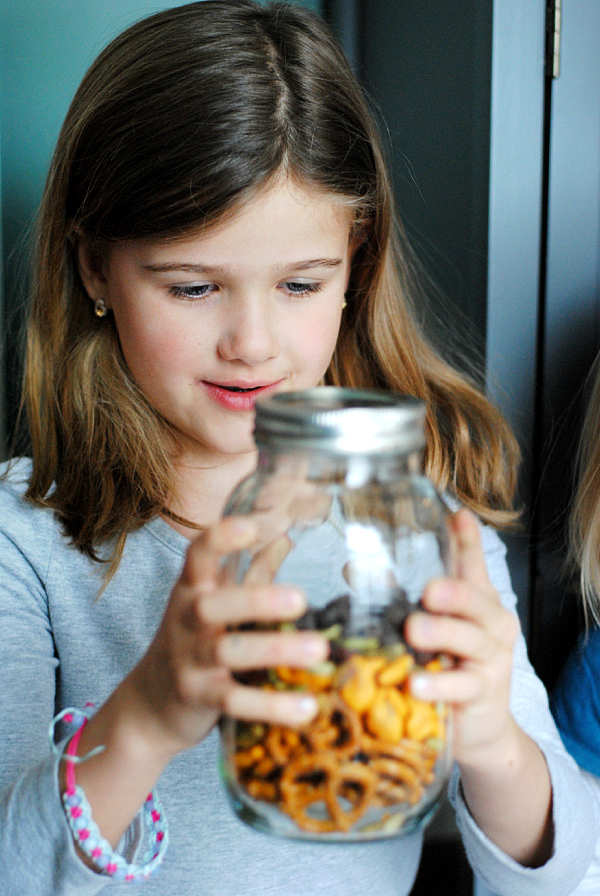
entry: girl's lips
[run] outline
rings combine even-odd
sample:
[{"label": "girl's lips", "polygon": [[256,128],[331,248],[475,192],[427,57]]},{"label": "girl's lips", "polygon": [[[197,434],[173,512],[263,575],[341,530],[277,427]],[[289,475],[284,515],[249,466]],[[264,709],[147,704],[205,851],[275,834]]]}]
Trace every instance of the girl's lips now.
[{"label": "girl's lips", "polygon": [[[237,382],[225,385],[206,381],[202,381],[202,385],[212,399],[221,406],[229,410],[238,411],[249,411],[254,409],[254,405],[257,399],[275,390],[281,381],[254,386],[248,383]],[[237,389],[248,390],[250,391],[232,391]]]}]

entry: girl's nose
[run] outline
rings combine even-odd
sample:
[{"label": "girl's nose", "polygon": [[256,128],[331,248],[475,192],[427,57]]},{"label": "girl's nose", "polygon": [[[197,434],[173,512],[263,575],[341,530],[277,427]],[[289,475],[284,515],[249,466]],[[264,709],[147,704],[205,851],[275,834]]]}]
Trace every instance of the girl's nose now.
[{"label": "girl's nose", "polygon": [[279,352],[279,344],[275,332],[275,323],[272,309],[269,304],[256,301],[242,303],[232,310],[225,323],[219,345],[219,353],[225,361],[240,361],[249,366],[256,366],[277,356]]}]

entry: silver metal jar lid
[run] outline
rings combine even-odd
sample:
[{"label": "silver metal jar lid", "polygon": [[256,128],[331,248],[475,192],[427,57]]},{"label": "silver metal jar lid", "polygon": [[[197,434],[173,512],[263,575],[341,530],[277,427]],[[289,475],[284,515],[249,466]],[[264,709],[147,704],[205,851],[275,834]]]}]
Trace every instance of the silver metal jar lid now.
[{"label": "silver metal jar lid", "polygon": [[381,391],[351,389],[323,386],[308,390],[276,394],[257,402],[254,436],[258,448],[297,448],[302,450],[315,449],[346,454],[405,453],[423,449],[425,445],[424,429],[426,408],[424,402],[414,398]]}]

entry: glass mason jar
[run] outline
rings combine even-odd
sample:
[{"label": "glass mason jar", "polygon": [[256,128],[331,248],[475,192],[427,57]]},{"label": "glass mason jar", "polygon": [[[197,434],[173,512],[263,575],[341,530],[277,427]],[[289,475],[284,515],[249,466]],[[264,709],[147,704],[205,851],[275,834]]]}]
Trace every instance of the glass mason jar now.
[{"label": "glass mason jar", "polygon": [[439,669],[445,658],[417,653],[403,641],[403,621],[418,604],[427,580],[448,571],[450,546],[445,503],[422,472],[425,408],[423,402],[382,392],[321,387],[303,392],[279,394],[257,403],[254,435],[259,452],[257,469],[237,487],[224,513],[252,516],[260,533],[253,548],[226,556],[223,568],[228,581],[283,582],[301,586],[307,598],[308,611],[292,623],[241,626],[246,629],[316,629],[330,641],[329,659],[313,669],[278,667],[239,676],[253,686],[311,691],[317,698],[320,710],[314,720],[300,728],[246,722],[226,717],[221,722],[222,774],[233,808],[240,818],[256,828],[282,836],[340,841],[366,840],[401,835],[427,823],[443,792],[450,766],[449,718],[445,706],[416,700],[409,692],[408,677],[420,668]]}]

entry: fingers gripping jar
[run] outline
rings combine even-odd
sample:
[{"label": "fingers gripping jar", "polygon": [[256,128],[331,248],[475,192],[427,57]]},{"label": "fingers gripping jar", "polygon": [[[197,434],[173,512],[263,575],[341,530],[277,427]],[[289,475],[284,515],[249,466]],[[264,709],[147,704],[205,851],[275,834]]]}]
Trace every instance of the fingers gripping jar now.
[{"label": "fingers gripping jar", "polygon": [[449,718],[445,707],[417,700],[409,693],[408,677],[420,668],[440,669],[444,658],[414,653],[403,640],[403,623],[408,613],[418,605],[427,580],[448,570],[450,551],[445,504],[422,471],[425,407],[422,402],[381,392],[322,387],[307,391],[277,395],[256,404],[255,440],[259,451],[258,469],[234,491],[225,514],[250,515],[257,523],[259,535],[253,548],[225,557],[224,572],[229,582],[290,582],[302,588],[309,604],[306,613],[294,622],[271,625],[247,624],[243,629],[316,629],[330,641],[329,659],[313,669],[278,667],[239,676],[244,683],[265,688],[304,690],[317,695],[319,715],[301,729],[225,718],[221,721],[222,773],[235,812],[252,826],[282,836],[340,841],[367,840],[399,835],[424,825],[435,809],[446,782],[450,763]]}]

